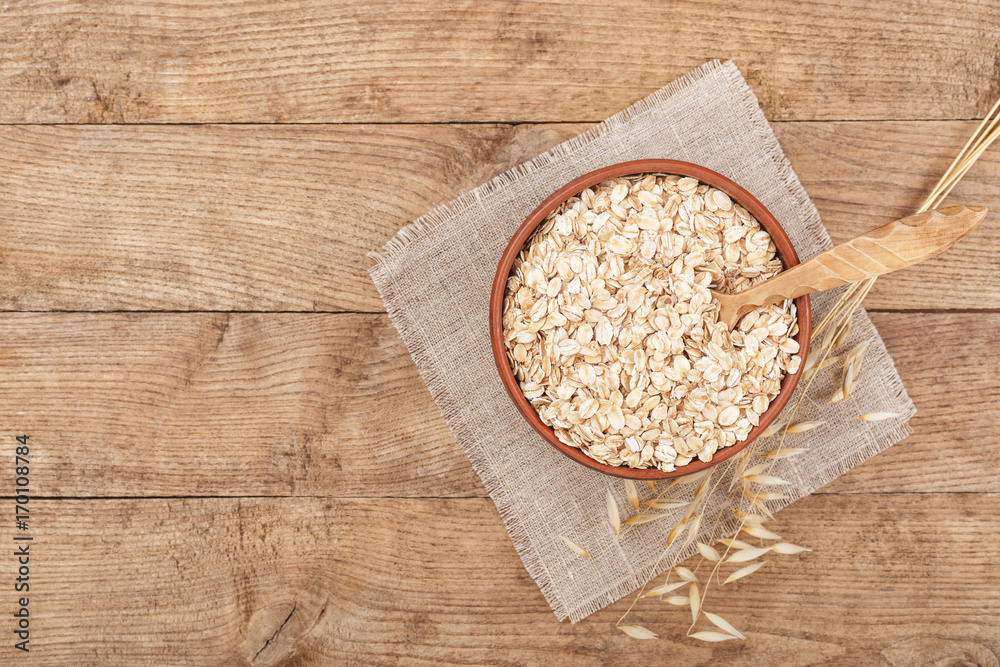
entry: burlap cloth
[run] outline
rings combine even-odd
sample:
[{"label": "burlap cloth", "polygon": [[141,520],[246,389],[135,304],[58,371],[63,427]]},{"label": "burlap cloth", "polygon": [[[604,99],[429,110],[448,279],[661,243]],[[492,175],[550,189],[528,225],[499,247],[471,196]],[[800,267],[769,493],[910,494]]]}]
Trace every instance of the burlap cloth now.
[{"label": "burlap cloth", "polygon": [[[673,158],[704,165],[740,183],[769,208],[787,232],[802,260],[832,246],[819,216],[784,155],[753,94],[733,63],[710,62],[579,136],[503,174],[403,228],[385,248],[370,271],[389,314],[458,443],[464,448],[500,513],[519,555],[558,618],[576,621],[629,593],[669,566],[695,552],[693,543],[657,563],[674,520],[669,518],[631,530],[615,544],[607,518],[605,496],[611,488],[626,518],[631,513],[621,480],[588,470],[557,452],[529,427],[504,391],[493,362],[488,331],[488,298],[497,262],[510,237],[529,212],[555,190],[580,175],[606,165],[643,158]],[[778,463],[775,473],[794,483],[779,489],[790,498],[769,503],[773,511],[808,494],[906,436],[914,408],[876,330],[862,311],[855,316],[845,349],[864,339],[872,339],[856,390],[846,402],[827,404],[840,370],[829,368],[819,374],[794,420],[823,420],[827,424],[811,432],[787,436],[786,446],[809,448],[801,456]],[[732,534],[737,527],[730,511],[722,512],[725,484],[707,501],[702,533],[718,522],[714,535]],[[828,292],[814,296],[814,322],[818,322],[837,295]],[[857,420],[856,415],[875,411],[900,413],[900,418],[874,423]],[[585,547],[596,557],[589,561],[571,552],[558,536],[564,535]],[[759,445],[767,450],[778,444],[773,436]]]}]

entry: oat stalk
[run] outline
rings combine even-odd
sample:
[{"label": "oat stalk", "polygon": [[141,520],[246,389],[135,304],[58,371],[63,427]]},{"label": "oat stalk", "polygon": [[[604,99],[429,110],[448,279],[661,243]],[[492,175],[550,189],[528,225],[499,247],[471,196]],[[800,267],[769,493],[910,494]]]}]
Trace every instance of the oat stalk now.
[{"label": "oat stalk", "polygon": [[[788,435],[818,427],[817,423],[796,424],[792,421],[817,374],[831,355],[847,338],[852,318],[877,280],[873,278],[849,286],[812,332],[812,341],[820,341],[815,355],[820,359],[811,363],[807,359],[803,378],[804,386],[785,423],[776,429],[782,432],[778,447],[760,456],[769,462],[748,468],[751,452],[735,457],[728,472],[734,473],[725,504],[732,504],[734,494],[740,492],[751,508],[759,509],[771,516],[763,502],[786,498],[781,494],[761,490],[783,480],[769,473],[778,461],[797,455],[801,450],[783,446]],[[682,566],[668,570],[665,583],[645,596],[658,596],[687,584],[693,589],[688,596],[674,596],[670,601],[691,606],[693,620],[686,636],[703,641],[714,642],[746,638],[726,620],[702,609],[714,577],[722,585],[748,576],[764,565],[764,561],[753,562],[733,572],[722,583],[718,570],[723,564],[752,561],[769,552],[792,556],[809,549],[780,540],[769,546],[756,547],[735,538],[716,540],[727,547],[723,553],[703,542],[696,542],[702,558],[694,572]],[[920,206],[917,213],[938,207],[984,152],[1000,135],[1000,98],[998,100]],[[778,535],[762,527],[765,517],[733,508],[740,523],[736,533],[744,532],[759,539],[781,539]],[[691,516],[698,508],[694,506],[712,494],[706,491],[700,499],[697,491],[684,517],[670,532],[666,547],[654,566],[655,571],[687,526]],[[864,348],[844,356],[844,377],[840,391],[844,398],[848,397],[864,352]],[[628,635],[634,626],[621,626],[645,591],[648,581],[615,625]],[[717,628],[725,632],[709,631],[691,632],[700,615],[706,617]],[[714,564],[702,591],[698,587],[697,571],[705,561]],[[872,422],[899,417],[894,413],[872,412],[860,415],[858,419]],[[671,571],[676,571],[683,581],[671,585],[669,580]],[[714,535],[723,514],[720,510],[709,533]],[[697,530],[690,530],[687,542],[698,539]],[[643,628],[643,638],[657,636]],[[712,473],[710,468],[703,483],[706,487]],[[713,493],[721,482],[720,478],[712,489]]]}]

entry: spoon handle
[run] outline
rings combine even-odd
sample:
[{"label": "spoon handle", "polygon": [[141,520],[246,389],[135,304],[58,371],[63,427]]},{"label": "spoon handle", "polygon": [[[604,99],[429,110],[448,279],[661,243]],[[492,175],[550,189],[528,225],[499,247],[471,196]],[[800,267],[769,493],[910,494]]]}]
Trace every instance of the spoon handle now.
[{"label": "spoon handle", "polygon": [[987,209],[983,207],[954,206],[928,211],[894,221],[863,234],[803,262],[752,288],[738,294],[747,310],[757,307],[863,280],[901,269],[929,258],[945,250],[974,230],[985,217]]}]

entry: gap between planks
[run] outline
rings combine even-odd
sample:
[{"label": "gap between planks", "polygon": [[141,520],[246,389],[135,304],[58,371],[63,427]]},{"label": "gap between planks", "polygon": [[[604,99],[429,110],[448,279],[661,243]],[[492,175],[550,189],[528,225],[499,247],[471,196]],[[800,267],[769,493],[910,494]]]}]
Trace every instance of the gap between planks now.
[{"label": "gap between planks", "polygon": [[[242,500],[265,499],[300,500],[374,501],[477,501],[488,500],[491,496],[483,495],[444,496],[350,496],[328,495],[152,495],[148,496],[134,495],[90,496],[47,496],[31,495],[32,501],[97,501],[120,500],[152,501],[157,500]],[[883,497],[930,496],[992,496],[997,494],[991,491],[936,490],[930,491],[880,491],[874,490],[859,492],[813,492],[810,496],[855,498],[862,495]],[[0,495],[0,500],[14,500],[15,496]]]},{"label": "gap between planks", "polygon": [[[302,121],[289,122],[259,121],[222,122],[218,121],[192,122],[124,122],[90,123],[57,122],[47,123],[25,122],[0,122],[0,127],[60,127],[64,126],[79,127],[137,126],[160,127],[238,126],[279,126],[286,127],[309,126],[320,127],[329,126],[333,127],[392,126],[428,126],[503,125],[512,127],[526,125],[596,124],[605,121],[605,118],[593,119],[533,120],[527,119],[507,120],[413,121],[379,121],[365,122],[351,121],[347,122],[319,121],[314,122]],[[882,123],[905,122],[957,122],[982,121],[984,117],[955,117],[947,118],[915,117],[913,118],[871,119],[850,118],[836,119],[824,118],[768,119],[770,124],[815,123]]]},{"label": "gap between planks", "polygon": [[[236,315],[253,314],[300,314],[323,315],[386,315],[385,310],[201,310],[119,310],[0,310],[0,318],[3,314],[18,313],[77,314],[211,314],[220,313]],[[864,309],[869,313],[906,314],[1000,314],[1000,308],[912,308],[884,308],[878,307]]]}]

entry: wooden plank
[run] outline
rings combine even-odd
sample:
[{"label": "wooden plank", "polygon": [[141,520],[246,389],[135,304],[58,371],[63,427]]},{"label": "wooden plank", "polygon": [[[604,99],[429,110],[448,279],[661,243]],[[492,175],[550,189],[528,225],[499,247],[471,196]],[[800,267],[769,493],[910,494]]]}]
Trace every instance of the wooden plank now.
[{"label": "wooden plank", "polygon": [[0,425],[31,435],[38,461],[34,481],[38,494],[53,496],[104,495],[359,495],[381,487],[374,495],[463,495],[481,488],[461,450],[457,447],[388,318],[380,315],[252,314],[11,314],[0,323],[0,378]]},{"label": "wooden plank", "polygon": [[380,247],[405,222],[522,160],[525,151],[536,152],[537,136],[524,136],[508,127],[450,126],[377,128],[196,126],[175,128],[0,127],[0,138],[13,158],[0,177],[0,234],[4,239],[0,264],[0,303],[7,309],[105,310],[110,309],[228,310],[383,310],[367,271],[367,252]]},{"label": "wooden plank", "polygon": [[[5,147],[5,168],[0,174],[0,310],[223,310],[382,311],[382,305],[367,273],[367,252],[381,248],[400,227],[433,207],[585,129],[584,125],[504,126],[435,126],[321,127],[0,127],[0,141]],[[793,123],[776,125],[784,146],[835,239],[842,240],[914,209],[975,126],[967,122],[925,123]],[[1000,226],[987,222],[952,252],[881,281],[868,302],[874,308],[1000,308],[1000,258],[989,250],[1000,244]],[[952,200],[983,204],[1000,212],[1000,158],[987,154],[962,183]]]},{"label": "wooden plank", "polygon": [[0,123],[292,122],[599,121],[712,58],[735,59],[772,119],[863,119],[968,118],[983,114],[1000,92],[994,70],[1000,39],[1000,13],[994,3],[951,0],[900,3],[890,0],[844,2],[773,0],[763,7],[755,3],[712,0],[657,9],[626,0],[582,5],[571,0],[478,4],[380,0],[369,3],[253,0],[221,7],[151,0],[140,2],[63,0],[45,3],[13,3],[3,12],[0,73]]},{"label": "wooden plank", "polygon": [[[47,496],[306,495],[339,496],[480,496],[486,494],[440,415],[393,327],[384,315],[250,314],[64,314],[10,313],[0,319],[0,457],[12,452],[14,433],[29,433],[37,447],[36,493]],[[823,489],[844,492],[1000,491],[993,463],[1000,454],[1000,426],[997,422],[1000,351],[993,333],[1000,325],[1000,315],[892,313],[874,316],[918,409],[913,436]]]},{"label": "wooden plank", "polygon": [[[812,496],[789,508],[774,527],[788,539],[815,550],[797,557],[774,557],[755,575],[727,588],[710,588],[705,606],[746,632],[749,641],[710,645],[682,638],[690,622],[689,611],[651,600],[640,602],[629,619],[662,634],[660,640],[639,643],[613,628],[631,600],[623,600],[577,624],[558,623],[516,555],[493,504],[487,499],[338,500],[328,499],[210,499],[33,501],[30,585],[31,657],[40,664],[108,665],[145,664],[538,664],[635,664],[658,658],[672,665],[780,664],[930,664],[943,656],[985,657],[973,664],[992,664],[1000,650],[1000,576],[991,547],[1000,497],[993,494]],[[5,610],[16,609],[13,587],[3,586],[0,600]],[[0,644],[0,661],[11,663],[17,653],[9,640]],[[4,524],[4,538],[9,544],[12,525]]]}]

